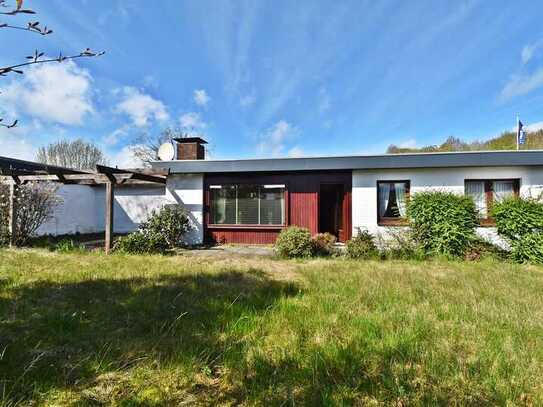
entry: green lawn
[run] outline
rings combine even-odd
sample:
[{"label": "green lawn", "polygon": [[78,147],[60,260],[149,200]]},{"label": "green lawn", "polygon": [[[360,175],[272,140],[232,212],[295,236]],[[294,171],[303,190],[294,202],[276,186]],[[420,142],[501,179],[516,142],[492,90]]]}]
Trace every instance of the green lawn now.
[{"label": "green lawn", "polygon": [[107,404],[136,405],[229,405],[444,404],[543,404],[543,269],[495,262],[468,263],[430,262],[353,262],[342,260],[284,261],[261,258],[103,256],[99,254],[58,254],[36,250],[14,251],[0,251],[0,404],[86,405]]}]

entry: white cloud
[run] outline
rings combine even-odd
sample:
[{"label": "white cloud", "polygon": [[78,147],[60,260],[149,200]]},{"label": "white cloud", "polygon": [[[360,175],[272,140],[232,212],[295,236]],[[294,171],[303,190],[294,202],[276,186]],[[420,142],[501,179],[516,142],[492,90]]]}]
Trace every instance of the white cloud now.
[{"label": "white cloud", "polygon": [[82,125],[86,115],[94,112],[91,94],[92,77],[87,71],[79,67],[72,61],[67,61],[61,64],[48,64],[40,65],[29,68],[21,79],[14,79],[6,88],[2,89],[2,102],[6,111],[18,116],[22,114],[41,119],[48,122],[58,123],[68,125]]},{"label": "white cloud", "polygon": [[[539,121],[541,122],[537,122],[527,125],[528,124],[524,124],[524,130],[527,132],[535,132],[539,130],[543,129],[543,121]],[[515,126],[511,128],[510,127],[509,131],[516,132],[517,130],[517,126]]]},{"label": "white cloud", "polygon": [[37,143],[27,137],[28,134],[31,129],[25,126],[20,126],[12,129],[0,128],[0,142],[1,150],[0,155],[7,157],[33,161],[35,159],[38,147]]},{"label": "white cloud", "polygon": [[521,60],[523,64],[527,64],[534,56],[537,50],[543,46],[543,40],[542,40],[535,42],[535,43],[524,46],[521,52]]},{"label": "white cloud", "polygon": [[285,149],[285,142],[294,138],[299,135],[300,132],[298,128],[289,123],[284,120],[281,120],[264,132],[259,137],[259,142],[257,146],[258,153],[264,156],[276,157],[282,155]]},{"label": "white cloud", "polygon": [[146,127],[152,120],[165,121],[169,119],[169,115],[165,106],[161,101],[154,98],[133,87],[124,87],[116,92],[122,95],[122,99],[114,110],[118,113],[125,114],[129,116],[135,126],[140,127]]},{"label": "white cloud", "polygon": [[298,146],[295,146],[288,151],[287,155],[292,158],[296,158],[304,156],[305,154],[302,148]]},{"label": "white cloud", "polygon": [[195,103],[199,106],[206,107],[211,100],[211,98],[204,89],[199,89],[201,90],[194,90],[194,93],[193,98]]},{"label": "white cloud", "polygon": [[243,108],[252,106],[256,102],[256,98],[255,96],[251,94],[251,95],[242,96],[239,102],[241,107],[243,107]]},{"label": "white cloud", "polygon": [[500,94],[500,100],[503,102],[507,101],[515,97],[520,96],[527,94],[540,87],[543,86],[543,68],[537,69],[537,71],[530,75],[523,75],[525,76],[517,75],[513,76],[507,84],[505,85]]},{"label": "white cloud", "polygon": [[109,160],[113,166],[117,166],[120,168],[139,168],[143,167],[142,161],[136,158],[132,149],[137,145],[126,145],[121,150],[114,154],[110,155]]},{"label": "white cloud", "polygon": [[408,148],[412,149],[417,147],[417,143],[415,139],[411,139],[401,142],[398,147],[403,148]]},{"label": "white cloud", "polygon": [[205,129],[208,125],[202,118],[200,114],[195,112],[189,112],[182,115],[179,120],[181,126],[184,131],[191,133],[201,131]]},{"label": "white cloud", "polygon": [[103,142],[107,145],[116,145],[128,135],[129,128],[128,124],[123,126],[113,131],[103,138]]},{"label": "white cloud", "polygon": [[[539,121],[541,122],[536,122],[529,125],[525,126],[525,130],[528,132],[534,132],[543,129],[543,121]],[[515,130],[516,132],[516,129]]]}]

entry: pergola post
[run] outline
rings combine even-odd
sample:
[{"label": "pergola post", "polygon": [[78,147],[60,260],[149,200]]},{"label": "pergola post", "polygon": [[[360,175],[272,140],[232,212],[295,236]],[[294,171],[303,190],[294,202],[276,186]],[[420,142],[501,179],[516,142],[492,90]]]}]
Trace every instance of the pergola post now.
[{"label": "pergola post", "polygon": [[9,239],[9,243],[10,247],[15,247],[17,227],[16,229],[17,211],[17,204],[18,186],[14,179],[10,184],[9,203],[9,220],[8,227]]},{"label": "pergola post", "polygon": [[106,183],[106,200],[105,223],[105,250],[106,254],[110,254],[112,247],[113,232],[114,212],[114,182],[110,181]]}]

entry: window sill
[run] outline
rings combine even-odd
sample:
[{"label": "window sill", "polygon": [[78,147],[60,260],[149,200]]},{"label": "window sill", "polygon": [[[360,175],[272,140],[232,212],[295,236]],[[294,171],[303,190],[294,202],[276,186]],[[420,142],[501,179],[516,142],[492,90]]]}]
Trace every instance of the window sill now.
[{"label": "window sill", "polygon": [[378,226],[389,226],[404,227],[409,225],[407,224],[409,224],[407,220],[402,218],[382,218],[378,219]]},{"label": "window sill", "polygon": [[209,224],[208,226],[207,224],[207,229],[251,229],[278,230],[282,229],[286,227],[286,225],[245,225],[229,224],[231,225],[223,224]]},{"label": "window sill", "polygon": [[480,219],[479,222],[479,227],[484,228],[489,228],[496,227],[495,221],[492,219]]}]

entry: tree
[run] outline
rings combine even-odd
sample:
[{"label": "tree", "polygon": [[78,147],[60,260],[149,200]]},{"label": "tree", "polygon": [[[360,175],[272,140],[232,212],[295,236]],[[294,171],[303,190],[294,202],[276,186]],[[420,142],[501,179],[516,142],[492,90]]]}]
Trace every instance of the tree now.
[{"label": "tree", "polygon": [[[9,74],[23,74],[23,68],[31,65],[58,62],[56,63],[61,63],[65,61],[75,59],[101,56],[105,52],[95,52],[88,48],[78,54],[65,56],[61,53],[56,57],[53,58],[45,56],[43,52],[35,50],[33,54],[26,57],[26,62],[8,66],[0,66],[0,78]],[[0,21],[0,29],[12,29],[25,31],[44,36],[52,34],[54,31],[46,26],[42,26],[39,21],[29,21],[26,26],[14,25]],[[0,11],[0,16],[15,16],[21,14],[33,15],[37,13],[30,9],[23,8],[23,0],[16,0],[16,5],[10,9],[6,0],[0,0],[0,10],[8,10],[6,11]],[[4,123],[4,118],[0,117],[0,127],[12,128],[18,125],[18,120],[13,120],[8,124]]]},{"label": "tree", "polygon": [[158,150],[161,145],[165,143],[170,142],[175,138],[182,138],[189,137],[189,134],[180,128],[172,128],[168,127],[159,133],[154,135],[147,133],[142,134],[136,141],[136,143],[131,148],[133,155],[138,159],[145,164],[147,164],[157,159]]},{"label": "tree", "polygon": [[83,141],[81,138],[74,141],[61,141],[52,143],[45,147],[41,147],[38,151],[36,157],[37,161],[46,164],[82,170],[95,168],[97,164],[107,164],[106,158],[103,152],[98,147],[91,143]]},{"label": "tree", "polygon": [[[36,182],[19,186],[16,199],[16,205],[21,209],[17,211],[13,239],[11,239],[16,246],[21,246],[26,244],[36,233],[41,225],[52,219],[55,209],[62,203],[62,199],[57,195],[57,191],[58,187],[52,183],[44,183]],[[9,244],[10,239],[8,227],[10,213],[9,209],[10,205],[10,201],[9,186],[0,184],[0,246]]]}]

